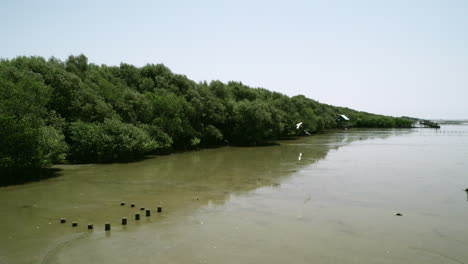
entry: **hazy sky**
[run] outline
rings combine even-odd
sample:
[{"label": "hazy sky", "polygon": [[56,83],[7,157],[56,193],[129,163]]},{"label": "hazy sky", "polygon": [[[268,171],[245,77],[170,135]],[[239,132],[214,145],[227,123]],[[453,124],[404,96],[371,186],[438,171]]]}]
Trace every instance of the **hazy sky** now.
[{"label": "hazy sky", "polygon": [[22,55],[54,56],[65,60],[68,55],[84,53],[92,63],[115,65],[125,62],[140,66],[149,63],[163,63],[174,71],[197,81],[218,79],[223,81],[236,80],[255,87],[261,87],[291,95],[303,94],[321,102],[382,114],[398,116],[404,115],[432,118],[468,118],[468,1],[433,0],[321,0],[285,0],[281,1],[265,0],[210,0],[98,1],[0,0],[0,58],[11,58]]}]

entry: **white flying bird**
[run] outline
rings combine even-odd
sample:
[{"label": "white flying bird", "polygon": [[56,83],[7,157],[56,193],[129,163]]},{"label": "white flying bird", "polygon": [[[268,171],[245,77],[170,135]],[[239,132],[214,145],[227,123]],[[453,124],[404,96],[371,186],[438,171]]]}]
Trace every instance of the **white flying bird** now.
[{"label": "white flying bird", "polygon": [[296,124],[296,129],[299,129],[302,124],[304,123],[302,122],[300,122]]}]

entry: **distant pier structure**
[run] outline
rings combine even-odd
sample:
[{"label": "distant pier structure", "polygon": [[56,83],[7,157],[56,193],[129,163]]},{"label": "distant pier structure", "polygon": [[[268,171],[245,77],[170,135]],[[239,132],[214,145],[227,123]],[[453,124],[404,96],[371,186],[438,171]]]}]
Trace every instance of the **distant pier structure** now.
[{"label": "distant pier structure", "polygon": [[342,114],[336,118],[336,120],[338,127],[345,128],[350,128],[352,125],[351,121],[346,115]]},{"label": "distant pier structure", "polygon": [[440,125],[436,122],[435,122],[428,120],[419,120],[416,124],[415,126],[417,127],[430,128],[440,128]]}]

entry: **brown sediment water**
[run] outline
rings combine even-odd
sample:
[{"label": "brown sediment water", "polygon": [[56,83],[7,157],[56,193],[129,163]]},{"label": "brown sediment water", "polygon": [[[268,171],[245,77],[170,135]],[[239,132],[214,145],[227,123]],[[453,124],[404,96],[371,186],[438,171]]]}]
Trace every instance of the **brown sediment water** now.
[{"label": "brown sediment water", "polygon": [[[466,190],[468,186],[468,126],[458,125],[433,129],[373,130],[355,129],[335,131],[294,140],[278,141],[279,145],[263,147],[228,147],[154,157],[136,163],[120,164],[59,166],[60,176],[37,182],[0,188],[0,263],[251,263],[468,263],[468,206]],[[138,209],[144,208],[154,212],[148,217]],[[113,225],[111,231],[103,231],[106,223]],[[122,217],[128,218],[127,225],[121,225]],[[135,220],[135,213],[141,213],[140,221]],[[71,222],[78,222],[78,227],[72,228]],[[87,230],[87,224],[93,224],[94,229]],[[66,223],[60,224],[60,218],[66,218]],[[161,213],[156,212],[158,207],[164,208]]]}]

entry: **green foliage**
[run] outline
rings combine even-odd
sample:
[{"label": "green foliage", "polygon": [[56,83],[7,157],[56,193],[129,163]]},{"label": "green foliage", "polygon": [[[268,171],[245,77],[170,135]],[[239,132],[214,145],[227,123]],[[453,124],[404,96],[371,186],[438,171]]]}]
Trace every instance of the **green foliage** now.
[{"label": "green foliage", "polygon": [[[46,106],[51,95],[51,88],[45,85],[43,79],[40,75],[27,70],[24,62],[25,58],[19,58],[16,64],[5,61],[0,62],[0,168],[29,168],[50,166],[54,163],[59,163],[64,161],[67,149],[63,134],[59,126],[61,120],[48,110]],[[36,62],[36,57],[31,59]],[[16,68],[20,64],[22,68]],[[57,124],[57,128],[51,126]]]},{"label": "green foliage", "polygon": [[138,89],[140,92],[151,91],[153,90],[155,86],[154,81],[150,78],[144,78],[139,86],[139,89]]},{"label": "green foliage", "polygon": [[257,101],[245,101],[238,102],[234,109],[234,125],[232,133],[232,138],[231,142],[244,145],[253,145],[262,144],[271,139],[274,139],[273,129],[276,124],[273,121],[271,112],[269,108],[265,103]]},{"label": "green foliage", "polygon": [[71,123],[69,129],[70,159],[75,162],[96,162],[125,161],[134,159],[148,153],[156,150],[161,147],[155,140],[153,140],[145,130],[115,119],[107,119],[102,123],[87,123],[80,121]]},{"label": "green foliage", "polygon": [[84,77],[88,68],[88,61],[87,57],[82,54],[78,56],[74,56],[70,55],[67,60],[65,64],[66,66],[66,70],[79,76],[82,78]]},{"label": "green foliage", "polygon": [[68,151],[68,146],[65,141],[65,138],[62,132],[52,126],[42,126],[39,130],[37,141],[39,146],[37,156],[40,157],[40,161],[41,167],[53,165],[55,163],[61,163],[65,162],[66,154]]},{"label": "green foliage", "polygon": [[141,125],[141,128],[145,130],[147,132],[151,139],[158,143],[158,147],[159,147],[157,151],[160,153],[165,153],[171,150],[172,144],[173,146],[173,141],[171,137],[167,134],[159,127],[155,125],[151,125],[143,124],[145,125]]},{"label": "green foliage", "polygon": [[191,141],[191,147],[194,148],[198,147],[201,141],[199,138],[192,138]]},{"label": "green foliage", "polygon": [[[348,115],[354,127],[411,127],[414,120],[376,115],[345,108],[323,104],[300,95],[291,97],[261,88],[252,88],[239,82],[223,83],[219,81],[196,83],[183,75],[175,74],[163,64],[149,64],[139,68],[125,63],[117,67],[89,63],[83,54],[76,56],[69,56],[65,62],[52,57],[48,60],[40,57],[20,57],[10,60],[0,60],[0,168],[46,167],[56,163],[69,162],[73,163],[127,161],[153,153],[168,153],[172,151],[227,144],[252,145],[264,144],[279,138],[301,135],[339,127],[335,118],[341,114]],[[303,122],[300,129],[295,128],[298,122]]]},{"label": "green foliage", "polygon": [[203,143],[203,145],[208,146],[212,146],[221,145],[223,142],[223,134],[219,129],[212,125],[207,125],[203,130],[202,134],[202,138],[200,139],[200,143]]}]

